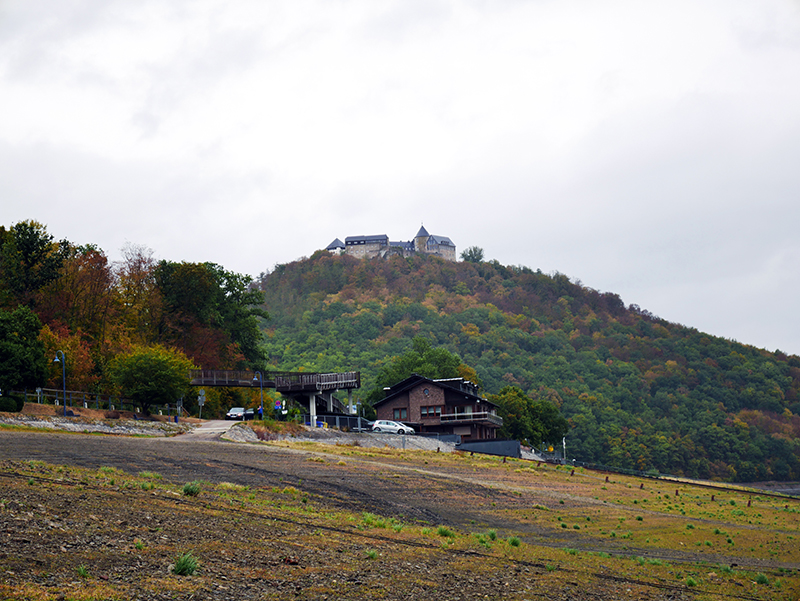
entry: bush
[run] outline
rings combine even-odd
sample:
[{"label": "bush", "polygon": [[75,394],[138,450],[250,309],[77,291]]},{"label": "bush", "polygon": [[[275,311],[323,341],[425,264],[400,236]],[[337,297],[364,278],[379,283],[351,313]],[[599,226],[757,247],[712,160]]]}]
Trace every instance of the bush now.
[{"label": "bush", "polygon": [[193,481],[184,485],[183,490],[183,495],[188,496],[195,496],[199,495],[201,489],[199,481]]},{"label": "bush", "polygon": [[25,401],[23,396],[14,394],[10,394],[5,396],[0,397],[0,411],[5,412],[18,412],[22,410]]},{"label": "bush", "polygon": [[177,575],[192,575],[197,571],[198,565],[198,560],[190,552],[177,556],[173,569],[173,573]]}]

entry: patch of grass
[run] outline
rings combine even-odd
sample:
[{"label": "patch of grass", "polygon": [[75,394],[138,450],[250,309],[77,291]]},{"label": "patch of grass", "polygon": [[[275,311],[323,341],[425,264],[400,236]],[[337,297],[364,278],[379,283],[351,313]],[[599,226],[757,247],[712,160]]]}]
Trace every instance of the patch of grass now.
[{"label": "patch of grass", "polygon": [[227,482],[220,482],[217,486],[218,489],[221,490],[239,492],[247,490],[247,487],[243,485]]},{"label": "patch of grass", "polygon": [[201,487],[199,481],[194,481],[192,482],[186,483],[183,487],[182,491],[184,496],[198,496],[201,491]]},{"label": "patch of grass", "polygon": [[508,543],[513,547],[519,547],[521,543],[521,541],[518,537],[514,536],[515,537],[511,537],[508,539]]},{"label": "patch of grass", "polygon": [[691,576],[686,578],[686,585],[689,587],[694,587],[698,584],[697,583]]},{"label": "patch of grass", "polygon": [[437,534],[440,536],[450,538],[454,538],[455,536],[454,532],[444,526],[439,526],[437,530]]},{"label": "patch of grass", "polygon": [[139,539],[135,539],[134,542],[134,547],[138,550],[143,550],[145,546],[143,542]]},{"label": "patch of grass", "polygon": [[172,572],[177,575],[191,576],[196,572],[199,566],[197,558],[190,552],[187,552],[177,557]]},{"label": "patch of grass", "polygon": [[497,539],[497,534],[495,530],[489,530],[487,534],[490,540],[492,541],[496,541]]},{"label": "patch of grass", "polygon": [[756,583],[762,585],[769,585],[769,581],[768,577],[764,574],[762,573],[758,573],[755,580]]},{"label": "patch of grass", "polygon": [[79,577],[83,578],[87,578],[89,577],[89,573],[87,568],[85,565],[81,564],[76,569],[76,571]]},{"label": "patch of grass", "polygon": [[367,558],[372,560],[377,559],[378,555],[377,551],[370,549],[364,551]]},{"label": "patch of grass", "polygon": [[138,473],[138,477],[148,479],[160,480],[163,478],[162,475],[155,472],[147,471],[143,471]]}]

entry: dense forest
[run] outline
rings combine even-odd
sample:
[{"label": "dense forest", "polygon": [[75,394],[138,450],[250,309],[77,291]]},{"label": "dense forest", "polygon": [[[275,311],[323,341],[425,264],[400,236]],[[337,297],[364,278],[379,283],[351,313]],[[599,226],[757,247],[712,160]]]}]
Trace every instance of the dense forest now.
[{"label": "dense forest", "polygon": [[[77,245],[67,240],[55,241],[42,224],[26,220],[8,228],[0,227],[0,389],[7,391],[39,387],[62,388],[62,366],[52,361],[59,350],[65,358],[67,389],[98,395],[122,395],[134,399],[145,412],[151,403],[173,402],[185,395],[190,408],[187,369],[194,366],[212,369],[256,369],[264,363],[259,322],[268,315],[262,307],[263,295],[251,287],[251,278],[227,271],[214,263],[177,263],[165,260],[155,261],[152,250],[137,246],[125,247],[122,260],[112,264],[101,249],[93,245]],[[231,402],[242,402],[242,391],[228,390],[211,392],[206,411],[218,412]]]},{"label": "dense forest", "polygon": [[455,354],[477,372],[486,394],[496,394],[508,386],[517,387],[534,400],[548,400],[557,406],[571,425],[567,440],[569,458],[624,468],[734,481],[800,480],[800,358],[751,347],[662,320],[636,306],[627,307],[614,293],[602,293],[573,282],[564,274],[549,275],[526,267],[504,266],[473,252],[468,261],[450,262],[431,257],[360,259],[318,251],[310,258],[279,266],[257,278],[270,313],[264,345],[270,368],[317,371],[360,369],[367,390],[391,359],[408,351],[414,337],[422,336]]}]

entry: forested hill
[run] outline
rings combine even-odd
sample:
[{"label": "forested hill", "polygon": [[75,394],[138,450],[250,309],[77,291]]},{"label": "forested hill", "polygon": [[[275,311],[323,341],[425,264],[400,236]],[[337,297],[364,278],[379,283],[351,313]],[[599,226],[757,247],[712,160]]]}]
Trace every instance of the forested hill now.
[{"label": "forested hill", "polygon": [[270,365],[280,369],[330,370],[360,369],[366,391],[372,386],[377,372],[390,358],[408,350],[416,334],[457,354],[479,374],[486,394],[498,393],[505,385],[517,385],[532,397],[549,399],[556,404],[572,426],[567,440],[569,458],[627,468],[733,481],[800,480],[800,357],[772,353],[662,320],[635,306],[626,307],[619,296],[573,284],[565,274],[548,275],[523,267],[503,266],[496,262],[449,262],[430,257],[361,260],[320,251],[310,258],[279,266],[259,279],[272,320],[267,323],[266,348]]}]

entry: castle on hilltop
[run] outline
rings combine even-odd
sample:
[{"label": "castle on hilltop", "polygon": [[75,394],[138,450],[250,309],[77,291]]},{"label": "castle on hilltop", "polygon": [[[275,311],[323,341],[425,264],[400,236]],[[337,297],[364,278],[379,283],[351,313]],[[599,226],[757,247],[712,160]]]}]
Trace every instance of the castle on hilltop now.
[{"label": "castle on hilltop", "polygon": [[422,225],[415,237],[410,241],[390,241],[387,235],[350,236],[346,238],[344,244],[337,238],[324,249],[333,252],[339,251],[360,258],[385,257],[393,255],[408,257],[417,254],[434,255],[450,261],[456,261],[456,247],[448,237],[430,235]]}]

